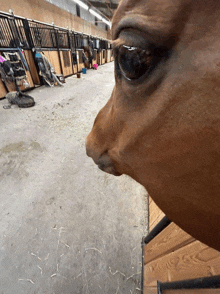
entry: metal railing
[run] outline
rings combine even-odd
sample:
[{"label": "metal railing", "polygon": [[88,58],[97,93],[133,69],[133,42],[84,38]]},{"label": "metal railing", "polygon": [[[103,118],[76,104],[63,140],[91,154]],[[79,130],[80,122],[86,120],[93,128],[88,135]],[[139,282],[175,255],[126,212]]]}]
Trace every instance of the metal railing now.
[{"label": "metal railing", "polygon": [[18,47],[26,49],[38,48],[51,49],[70,49],[74,50],[83,48],[83,46],[87,46],[89,41],[94,44],[94,48],[99,49],[106,49],[110,47],[110,41],[94,36],[70,30],[53,25],[25,18],[11,14],[0,11],[0,48],[16,48]]},{"label": "metal railing", "polygon": [[[105,39],[79,32],[56,26],[56,25],[29,19],[12,14],[0,11],[0,51],[10,51],[22,49],[27,50],[31,50],[34,58],[34,51],[58,51],[58,60],[62,74],[64,71],[64,67],[74,66],[77,65],[77,72],[78,70],[78,62],[76,65],[76,56],[78,56],[80,64],[82,61],[82,53],[78,54],[76,51],[83,50],[85,46],[90,46],[94,49],[98,49],[98,50],[110,48],[110,41]],[[36,66],[38,68],[37,63]]]},{"label": "metal railing", "polygon": [[[18,47],[16,46],[15,47],[16,36],[14,33],[13,29],[11,26],[11,21],[13,21],[12,19],[7,17],[1,16],[0,19],[0,47],[5,48],[13,47],[11,48]],[[19,45],[18,42],[16,45]]]}]

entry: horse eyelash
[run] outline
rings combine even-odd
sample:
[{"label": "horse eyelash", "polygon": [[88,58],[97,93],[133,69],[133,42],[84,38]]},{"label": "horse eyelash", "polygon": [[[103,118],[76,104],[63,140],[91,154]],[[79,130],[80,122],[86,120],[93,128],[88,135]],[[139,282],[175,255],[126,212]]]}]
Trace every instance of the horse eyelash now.
[{"label": "horse eyelash", "polygon": [[123,41],[125,40],[119,40],[121,39],[117,40],[116,40],[112,42],[113,46],[114,49],[117,50],[122,46],[134,47],[136,46],[132,46],[134,45],[128,43],[128,42]]},{"label": "horse eyelash", "polygon": [[139,50],[144,51],[150,55],[150,51],[149,49],[145,49],[145,50],[136,46],[130,45],[123,40],[116,40],[112,42],[113,46],[113,49],[117,51],[122,47],[126,48],[129,51]]}]

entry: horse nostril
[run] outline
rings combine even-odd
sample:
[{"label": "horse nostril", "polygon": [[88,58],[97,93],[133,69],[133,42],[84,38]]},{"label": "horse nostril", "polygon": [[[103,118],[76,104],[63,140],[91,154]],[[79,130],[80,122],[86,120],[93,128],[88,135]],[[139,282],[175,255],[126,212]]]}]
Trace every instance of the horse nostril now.
[{"label": "horse nostril", "polygon": [[108,154],[108,151],[100,152],[100,150],[96,150],[96,148],[94,148],[94,144],[91,144],[89,137],[89,135],[86,139],[86,152],[87,156],[92,158],[94,162],[98,165],[99,169],[110,174],[112,174],[116,176],[120,176],[121,174],[116,170],[114,162],[112,160]]},{"label": "horse nostril", "polygon": [[86,139],[86,152],[87,156],[92,158],[95,163],[96,163],[96,165],[98,160],[101,155],[101,152],[100,154],[99,150],[96,149],[93,144],[90,143],[88,139]]},{"label": "horse nostril", "polygon": [[104,154],[98,159],[97,164],[99,168],[100,169],[105,172],[116,176],[120,176],[121,174],[116,170],[115,165],[113,161],[111,159],[107,154]]},{"label": "horse nostril", "polygon": [[93,157],[92,154],[93,154],[92,149],[89,143],[89,135],[86,139],[85,145],[86,147],[86,153],[88,157]]},{"label": "horse nostril", "polygon": [[91,155],[91,151],[86,144],[86,153],[88,157],[93,157]]}]

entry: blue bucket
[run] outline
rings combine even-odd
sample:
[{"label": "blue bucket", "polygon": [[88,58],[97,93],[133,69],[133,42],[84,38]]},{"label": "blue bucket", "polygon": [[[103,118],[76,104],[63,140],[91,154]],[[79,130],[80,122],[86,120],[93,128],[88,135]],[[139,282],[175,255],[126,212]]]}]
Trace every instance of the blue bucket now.
[{"label": "blue bucket", "polygon": [[82,68],[83,75],[84,74],[86,74],[87,69],[86,68]]}]

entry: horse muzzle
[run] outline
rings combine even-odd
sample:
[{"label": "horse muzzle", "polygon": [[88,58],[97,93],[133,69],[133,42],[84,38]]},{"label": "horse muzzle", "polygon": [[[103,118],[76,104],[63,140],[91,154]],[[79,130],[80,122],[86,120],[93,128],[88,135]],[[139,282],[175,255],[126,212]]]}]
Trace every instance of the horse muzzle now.
[{"label": "horse muzzle", "polygon": [[103,152],[101,152],[97,151],[88,141],[89,141],[87,138],[86,143],[86,150],[87,156],[92,158],[96,165],[98,165],[99,169],[107,173],[111,174],[115,176],[119,176],[122,174],[118,172],[115,166],[115,164],[113,160],[109,156],[107,151]]}]

